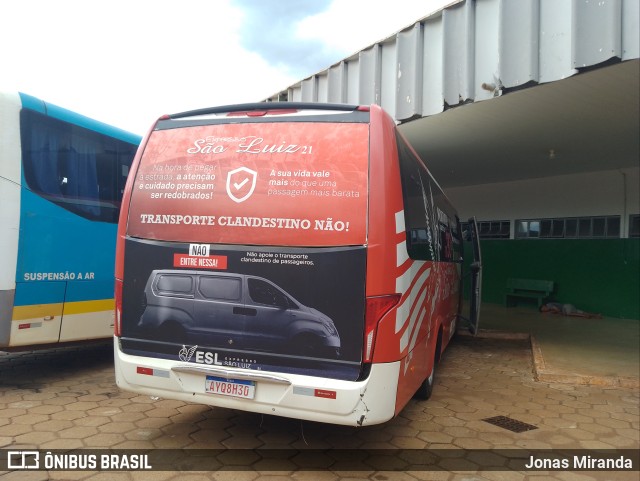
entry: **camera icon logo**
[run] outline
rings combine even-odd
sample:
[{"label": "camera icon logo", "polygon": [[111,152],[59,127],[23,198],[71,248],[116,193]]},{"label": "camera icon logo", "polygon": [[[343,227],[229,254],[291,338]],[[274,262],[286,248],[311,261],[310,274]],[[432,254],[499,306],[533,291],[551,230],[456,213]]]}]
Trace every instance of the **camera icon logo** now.
[{"label": "camera icon logo", "polygon": [[39,469],[39,461],[40,453],[37,451],[30,451],[22,450],[20,451],[8,451],[7,468],[11,470]]}]

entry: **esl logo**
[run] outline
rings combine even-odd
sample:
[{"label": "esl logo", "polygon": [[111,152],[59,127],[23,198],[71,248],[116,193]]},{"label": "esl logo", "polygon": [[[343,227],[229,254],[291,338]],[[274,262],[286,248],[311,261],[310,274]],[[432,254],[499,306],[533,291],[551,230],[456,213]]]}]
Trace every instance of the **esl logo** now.
[{"label": "esl logo", "polygon": [[210,244],[190,244],[189,249],[189,256],[205,257],[209,257],[210,248]]}]

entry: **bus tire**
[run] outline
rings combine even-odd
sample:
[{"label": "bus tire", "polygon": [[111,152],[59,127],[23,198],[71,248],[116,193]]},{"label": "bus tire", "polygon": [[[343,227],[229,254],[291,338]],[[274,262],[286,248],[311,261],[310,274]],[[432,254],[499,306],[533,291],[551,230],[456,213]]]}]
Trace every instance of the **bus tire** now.
[{"label": "bus tire", "polygon": [[422,383],[416,392],[414,396],[416,399],[423,400],[427,400],[431,397],[433,390],[433,385],[435,369],[435,362],[432,368],[431,373]]},{"label": "bus tire", "polygon": [[421,400],[428,400],[431,396],[433,391],[434,381],[434,376],[437,365],[440,359],[440,354],[442,342],[442,329],[440,329],[438,335],[434,356],[431,373],[422,383],[414,395],[415,398]]}]

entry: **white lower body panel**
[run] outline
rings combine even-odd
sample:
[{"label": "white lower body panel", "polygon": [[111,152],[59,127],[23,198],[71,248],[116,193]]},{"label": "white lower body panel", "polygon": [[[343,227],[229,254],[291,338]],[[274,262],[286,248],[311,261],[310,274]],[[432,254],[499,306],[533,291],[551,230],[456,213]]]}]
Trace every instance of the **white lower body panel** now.
[{"label": "white lower body panel", "polygon": [[62,315],[63,304],[53,304],[42,306],[51,310],[43,311],[46,315],[37,317],[10,321],[10,341],[5,345],[12,347],[36,346],[42,344],[58,343],[99,339],[108,339],[113,333],[113,311],[104,311]]},{"label": "white lower body panel", "polygon": [[[367,380],[355,382],[283,373],[259,371],[255,373],[265,377],[271,375],[287,382],[272,382],[268,380],[256,380],[255,399],[247,399],[205,393],[206,366],[190,363],[124,354],[120,349],[118,338],[114,338],[115,368],[117,386],[126,391],[226,408],[334,424],[361,426],[382,423],[394,417],[400,362],[374,364]],[[231,378],[234,371],[240,376],[250,376],[253,371],[229,368]],[[185,367],[197,369],[202,372],[185,372]],[[219,375],[212,371],[211,375]]]},{"label": "white lower body panel", "polygon": [[96,339],[104,338],[106,340],[113,334],[114,314],[113,310],[106,311],[92,312],[80,314],[65,314],[63,320],[60,335],[60,342]]}]

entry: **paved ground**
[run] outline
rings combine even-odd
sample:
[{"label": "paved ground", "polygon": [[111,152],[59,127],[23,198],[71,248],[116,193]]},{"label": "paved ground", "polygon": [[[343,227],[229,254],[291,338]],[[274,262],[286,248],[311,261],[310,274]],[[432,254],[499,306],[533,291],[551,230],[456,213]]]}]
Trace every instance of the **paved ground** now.
[{"label": "paved ground", "polygon": [[[474,339],[460,336],[448,351],[438,369],[434,394],[428,402],[411,402],[398,418],[379,426],[364,428],[338,427],[208,407],[120,392],[114,383],[111,345],[18,354],[0,355],[0,448],[21,449],[127,448],[139,450],[160,448],[255,449],[317,450],[273,466],[264,460],[253,466],[264,469],[209,472],[138,472],[44,471],[0,473],[0,481],[60,479],[121,480],[175,480],[193,481],[203,479],[251,481],[369,479],[376,481],[398,480],[563,480],[568,481],[609,480],[638,480],[638,473],[623,472],[499,471],[477,471],[490,460],[492,449],[638,449],[640,445],[640,396],[637,389],[538,382],[533,378],[531,349],[528,340]],[[322,449],[341,448],[370,454],[364,469],[297,471],[297,466],[323,468]],[[424,449],[447,449],[436,465],[444,471],[409,470],[390,471],[408,455],[420,453]],[[537,429],[516,433],[482,420],[500,415],[532,425]],[[376,449],[398,449],[390,459],[376,456]],[[447,457],[457,457],[466,453],[464,461]]]},{"label": "paved ground", "polygon": [[573,375],[575,382],[605,385],[626,385],[637,389],[640,376],[640,324],[638,320],[612,318],[608,317],[592,319],[540,313],[533,304],[507,308],[498,304],[482,303],[481,328],[503,332],[517,332],[531,334],[539,346],[548,371],[566,376]]}]

